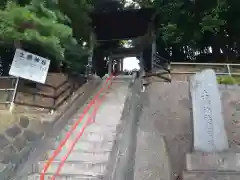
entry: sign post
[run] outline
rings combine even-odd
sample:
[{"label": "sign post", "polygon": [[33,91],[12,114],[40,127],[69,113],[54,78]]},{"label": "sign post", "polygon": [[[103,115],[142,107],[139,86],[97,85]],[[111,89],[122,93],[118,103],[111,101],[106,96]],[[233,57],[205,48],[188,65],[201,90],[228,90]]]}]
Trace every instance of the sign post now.
[{"label": "sign post", "polygon": [[9,112],[12,112],[14,108],[14,103],[16,96],[18,86],[19,82],[19,76],[16,80],[14,88],[14,92],[13,93],[12,98],[9,109]]},{"label": "sign post", "polygon": [[47,76],[50,63],[50,60],[25,51],[20,49],[16,49],[16,50],[12,64],[10,69],[9,74],[13,76],[25,79],[44,84]]},{"label": "sign post", "polygon": [[12,112],[14,108],[14,103],[16,96],[20,77],[21,78],[25,79],[44,84],[46,81],[47,76],[49,67],[50,65],[50,60],[47,59],[31,53],[25,51],[20,49],[16,49],[16,50],[10,70],[8,74],[17,77],[10,107],[9,111]]}]

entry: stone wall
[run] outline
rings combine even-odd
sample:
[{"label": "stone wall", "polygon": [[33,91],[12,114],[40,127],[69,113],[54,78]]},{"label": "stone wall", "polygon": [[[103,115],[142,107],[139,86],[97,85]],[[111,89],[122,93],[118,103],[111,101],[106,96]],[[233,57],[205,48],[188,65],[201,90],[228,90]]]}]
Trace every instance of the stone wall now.
[{"label": "stone wall", "polygon": [[[28,157],[28,155],[34,148],[36,143],[45,136],[46,131],[48,124],[42,121],[42,117],[37,114],[35,116],[31,114],[31,115],[26,113],[26,115],[20,114],[14,114],[7,112],[1,111],[0,114],[1,122],[8,121],[9,118],[14,119],[14,121],[9,125],[7,127],[1,128],[0,135],[0,179],[6,180],[13,175],[14,171],[18,168],[20,164],[24,164],[24,163]],[[44,115],[47,116],[47,114]]]},{"label": "stone wall", "polygon": [[1,149],[0,154],[0,163],[5,164],[12,163],[14,164],[18,159],[25,150],[25,148],[35,141],[40,139],[43,137],[45,128],[43,123],[37,119],[36,118],[38,117],[29,117],[21,115],[19,116],[13,115],[16,120],[14,124],[13,124],[8,128],[0,133],[0,145]]},{"label": "stone wall", "polygon": [[[62,102],[66,96],[69,96],[73,87],[77,87],[75,85],[79,86],[84,83],[84,79],[82,78],[78,78],[78,79],[70,77],[67,75],[59,73],[49,73],[47,77],[46,82],[45,84],[35,83],[37,84],[29,84],[30,81],[25,80],[21,79],[19,83],[17,95],[16,93],[16,104],[23,104],[34,105],[39,108],[37,109],[45,107],[48,109],[50,109],[56,105]],[[0,89],[14,88],[14,79],[0,79]],[[0,91],[0,101],[11,101],[12,97],[13,91]],[[24,112],[28,110],[33,110],[37,108],[25,107],[22,107],[22,105],[16,105],[16,108],[15,108],[17,112]],[[9,105],[2,105],[1,104],[0,109],[4,109],[4,110],[9,108]],[[55,98],[58,94],[59,96],[57,99],[53,99],[54,96]],[[63,93],[61,93],[65,90],[67,90]]]}]

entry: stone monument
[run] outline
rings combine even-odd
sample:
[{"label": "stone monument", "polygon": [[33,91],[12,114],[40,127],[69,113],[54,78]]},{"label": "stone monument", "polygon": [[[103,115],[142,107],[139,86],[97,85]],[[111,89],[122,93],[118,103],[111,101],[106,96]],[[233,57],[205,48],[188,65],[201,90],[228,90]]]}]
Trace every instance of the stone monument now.
[{"label": "stone monument", "polygon": [[198,152],[204,152],[208,153],[215,152],[221,152],[229,148],[226,132],[224,125],[224,121],[222,111],[222,107],[221,100],[215,73],[213,69],[207,69],[191,77],[190,82],[190,91],[192,102],[193,119],[194,139],[194,150]]}]

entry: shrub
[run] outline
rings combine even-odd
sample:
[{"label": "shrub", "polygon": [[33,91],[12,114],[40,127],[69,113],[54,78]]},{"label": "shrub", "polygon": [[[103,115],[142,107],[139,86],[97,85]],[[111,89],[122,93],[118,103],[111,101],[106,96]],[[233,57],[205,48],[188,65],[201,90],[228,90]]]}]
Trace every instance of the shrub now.
[{"label": "shrub", "polygon": [[231,85],[236,84],[240,84],[240,77],[233,77],[226,75],[228,76],[221,76],[217,77],[217,82],[220,84],[226,84]]}]

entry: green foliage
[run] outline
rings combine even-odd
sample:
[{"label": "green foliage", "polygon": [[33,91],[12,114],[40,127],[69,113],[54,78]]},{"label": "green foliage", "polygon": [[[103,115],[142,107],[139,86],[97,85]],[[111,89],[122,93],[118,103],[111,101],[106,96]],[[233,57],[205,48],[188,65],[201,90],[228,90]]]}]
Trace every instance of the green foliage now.
[{"label": "green foliage", "polygon": [[[79,45],[77,45],[72,42],[67,42],[69,43],[66,43],[64,47],[65,47],[65,58],[64,62],[66,63],[69,70],[73,72],[83,73],[85,69],[85,65],[87,64],[88,60],[88,55],[87,50],[81,49],[83,48]],[[74,41],[74,39],[71,40]]]},{"label": "green foliage", "polygon": [[220,76],[216,78],[218,79],[217,80],[219,84],[225,84],[229,85],[240,84],[240,77],[225,76]]},{"label": "green foliage", "polygon": [[[130,1],[126,0],[121,0],[121,2],[130,2],[129,8],[150,7],[154,8],[159,19],[156,32],[157,36],[158,50],[160,54],[171,58],[171,60],[194,60],[207,61],[212,59],[220,61],[224,59],[236,60],[240,58],[240,13],[239,9],[240,5],[240,0],[218,0],[214,1],[204,0],[134,0]],[[0,5],[0,41],[10,44],[16,42],[35,44],[42,48],[39,52],[45,52],[55,59],[66,62],[68,66],[74,69],[83,69],[86,62],[88,52],[87,48],[83,46],[83,43],[89,45],[89,36],[91,31],[89,13],[94,8],[101,7],[100,0],[5,0],[1,0]],[[111,9],[117,5],[113,3],[111,7],[107,7],[104,9]],[[212,47],[212,53],[208,48]]]},{"label": "green foliage", "polygon": [[[17,40],[38,43],[45,46],[50,49],[48,50],[56,53],[57,57],[62,59],[63,57],[64,50],[61,44],[63,42],[67,39],[72,36],[72,32],[71,28],[58,22],[56,17],[54,13],[47,11],[40,5],[38,9],[34,8],[30,5],[29,6],[21,7],[13,3],[8,3],[5,9],[0,12],[0,28],[1,26],[0,35],[0,39],[3,41],[9,42]],[[40,8],[43,10],[40,13]]]},{"label": "green foliage", "polygon": [[[240,1],[236,0],[217,0],[215,1],[203,0],[139,0],[132,0],[142,7],[150,7],[155,8],[159,19],[157,26],[157,32],[159,48],[160,53],[167,54],[173,60],[183,61],[184,60],[191,60],[206,61],[222,61],[226,59],[236,60],[240,58],[240,37],[239,33],[240,29],[240,13],[239,9],[240,5]],[[210,47],[212,48],[212,52],[206,51]]]},{"label": "green foliage", "polygon": [[[21,1],[5,1],[0,4],[1,9],[0,12],[0,41],[10,44],[17,41],[23,43],[31,43],[43,48],[42,51],[39,48],[39,52],[47,51],[48,56],[58,60],[60,62],[64,61],[71,67],[82,69],[86,63],[85,59],[87,52],[82,45],[82,42],[87,40],[88,33],[86,33],[88,28],[86,23],[88,22],[87,11],[89,7],[86,1],[80,0],[76,1],[70,0],[63,4],[60,0],[58,4],[56,0],[43,1],[43,0],[27,0],[19,2]],[[80,33],[73,34],[76,29]],[[83,26],[76,26],[77,23]],[[71,10],[74,4],[74,7],[72,11]],[[75,13],[74,16],[70,13]],[[65,12],[67,8],[68,13]]]},{"label": "green foliage", "polygon": [[62,12],[68,16],[71,21],[71,25],[73,29],[73,35],[79,42],[83,40],[85,41],[89,41],[90,29],[89,23],[91,22],[89,15],[89,13],[92,8],[92,7],[88,0],[59,0],[58,2],[58,6],[61,11]]}]

